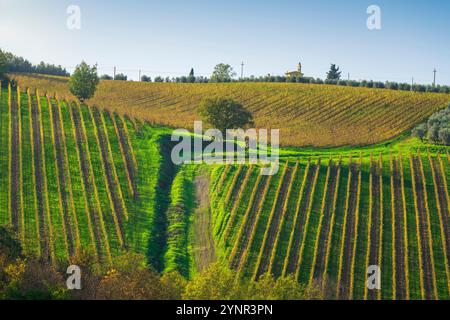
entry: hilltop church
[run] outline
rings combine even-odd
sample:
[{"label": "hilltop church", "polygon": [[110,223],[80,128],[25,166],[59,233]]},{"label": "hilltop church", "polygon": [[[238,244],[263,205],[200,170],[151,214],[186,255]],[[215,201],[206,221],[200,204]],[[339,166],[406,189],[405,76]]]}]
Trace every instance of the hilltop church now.
[{"label": "hilltop church", "polygon": [[292,77],[299,78],[303,78],[304,76],[304,74],[302,72],[302,66],[300,62],[299,62],[297,66],[297,70],[295,71],[289,71],[285,73],[286,78],[294,78]]}]

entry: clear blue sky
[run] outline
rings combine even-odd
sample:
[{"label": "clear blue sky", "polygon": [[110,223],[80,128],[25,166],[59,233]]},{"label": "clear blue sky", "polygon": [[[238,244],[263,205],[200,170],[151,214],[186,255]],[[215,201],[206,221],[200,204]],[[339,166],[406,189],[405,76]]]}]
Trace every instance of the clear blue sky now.
[{"label": "clear blue sky", "polygon": [[[25,57],[36,63],[42,60],[65,66],[70,70],[83,59],[90,63],[98,63],[100,73],[112,74],[113,66],[137,80],[139,68],[149,75],[175,76],[186,75],[192,66],[198,75],[210,75],[214,65],[220,62],[230,63],[239,74],[241,60],[245,62],[244,75],[282,74],[301,61],[305,75],[323,78],[331,62],[338,64],[345,74],[350,73],[352,79],[390,80],[410,82],[413,75],[419,83],[431,83],[434,67],[438,70],[437,83],[450,84],[450,1],[442,0],[401,1],[397,0],[309,0],[267,0],[263,1],[237,0],[216,1],[156,0],[147,1],[65,0],[0,0],[0,48]],[[367,7],[373,3],[381,7],[382,30],[370,31],[366,28]],[[72,4],[81,6],[81,30],[71,31],[66,28],[67,7]]]}]

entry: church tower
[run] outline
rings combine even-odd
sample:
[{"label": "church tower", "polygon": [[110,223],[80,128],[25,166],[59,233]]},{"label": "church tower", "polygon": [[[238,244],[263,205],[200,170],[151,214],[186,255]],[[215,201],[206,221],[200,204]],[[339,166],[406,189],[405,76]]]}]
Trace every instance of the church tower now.
[{"label": "church tower", "polygon": [[301,78],[305,75],[302,72],[302,65],[300,61],[297,66],[297,70],[295,71],[289,71],[285,73],[285,76],[288,78]]}]

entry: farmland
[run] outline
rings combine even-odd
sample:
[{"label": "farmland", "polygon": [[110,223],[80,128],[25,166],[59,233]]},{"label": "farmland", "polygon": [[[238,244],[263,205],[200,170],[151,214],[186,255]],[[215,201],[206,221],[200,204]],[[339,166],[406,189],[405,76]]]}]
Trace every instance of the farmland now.
[{"label": "farmland", "polygon": [[0,114],[2,134],[1,145],[1,170],[0,180],[2,185],[0,217],[0,224],[9,226],[22,241],[25,253],[44,258],[56,264],[70,259],[83,251],[90,251],[102,264],[111,265],[115,256],[126,250],[130,250],[147,255],[155,266],[161,265],[163,245],[157,250],[151,250],[151,244],[157,243],[158,233],[150,231],[159,229],[157,219],[161,204],[156,194],[166,191],[157,186],[162,178],[157,175],[166,162],[160,149],[161,132],[142,127],[129,119],[106,111],[48,98],[28,91],[10,89],[1,91]]},{"label": "farmland", "polygon": [[[237,167],[214,177],[223,181],[223,190],[213,195],[216,206],[212,208],[215,219],[213,225],[214,230],[226,229],[234,231],[222,233],[218,231],[214,233],[223,259],[242,276],[257,279],[264,272],[269,271],[276,276],[291,274],[303,284],[317,283],[328,297],[343,299],[449,299],[448,246],[448,195],[446,178],[450,164],[447,154],[433,154],[423,151],[406,154],[374,155],[369,158],[350,158],[344,162],[340,157],[297,162],[285,161],[278,174],[268,178],[260,177],[258,172],[247,168]],[[379,265],[381,269],[381,290],[369,291],[365,285],[367,265]],[[228,196],[236,184],[235,180],[239,181],[241,197]],[[244,178],[240,172],[247,170]]]},{"label": "farmland", "polygon": [[[280,129],[280,143],[286,146],[310,146],[321,147],[325,146],[362,145],[372,144],[396,137],[430,115],[437,110],[447,106],[450,101],[450,96],[445,94],[402,92],[391,90],[345,87],[325,85],[257,83],[182,84],[172,83],[137,83],[122,81],[101,81],[95,97],[89,101],[89,105],[96,105],[129,117],[177,128],[192,128],[194,120],[198,120],[197,108],[201,100],[206,97],[230,97],[240,102],[253,113],[256,127]],[[68,78],[17,74],[12,77],[22,86],[43,90],[51,95],[55,93],[69,101],[74,100],[68,90]]]},{"label": "farmland", "polygon": [[[448,147],[425,144],[416,139],[404,138],[406,130],[449,102],[449,96],[305,85],[241,84],[211,85],[190,90],[193,85],[163,84],[142,84],[102,82],[97,97],[86,105],[76,103],[66,94],[66,79],[17,76],[20,87],[1,89],[0,101],[0,224],[10,227],[20,240],[27,255],[38,256],[56,265],[66,263],[82,252],[89,251],[100,264],[111,267],[121,253],[129,251],[144,254],[151,266],[161,273],[176,271],[188,279],[207,263],[215,259],[237,271],[241,279],[257,281],[264,273],[272,273],[275,277],[292,276],[301,284],[318,286],[327,298],[350,299],[450,299],[450,262],[449,198],[450,160]],[[310,106],[290,122],[284,118],[286,130],[308,145],[346,145],[338,147],[285,147],[280,150],[280,170],[274,176],[261,176],[259,165],[173,165],[169,158],[171,150],[170,129],[153,123],[181,126],[195,117],[192,108],[208,90],[217,95],[226,93],[238,99],[245,99],[262,127],[271,120],[281,121],[278,113],[288,114],[302,98]],[[368,265],[379,265],[381,270],[381,290],[370,290],[365,286]],[[316,97],[330,100],[328,116],[321,108],[325,101],[314,102]],[[325,133],[339,117],[343,119],[332,134]],[[311,123],[311,130],[300,131],[301,121]],[[368,125],[367,119],[373,119],[370,134],[360,128]],[[127,105],[128,101],[141,101],[132,94],[141,95],[142,103]],[[31,81],[30,90],[25,90],[27,81]],[[275,114],[264,116],[271,109]],[[53,95],[42,95],[45,90]],[[289,145],[297,142],[284,140]]]}]

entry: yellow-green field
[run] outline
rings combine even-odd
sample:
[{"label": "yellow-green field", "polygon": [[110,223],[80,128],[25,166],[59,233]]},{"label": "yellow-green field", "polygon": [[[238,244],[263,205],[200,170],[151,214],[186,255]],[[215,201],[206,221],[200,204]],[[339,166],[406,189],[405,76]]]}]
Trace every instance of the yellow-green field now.
[{"label": "yellow-green field", "polygon": [[[256,127],[280,129],[280,142],[285,146],[317,146],[367,145],[390,139],[404,132],[425,119],[437,110],[446,107],[450,101],[450,95],[431,93],[406,92],[380,89],[357,88],[325,85],[265,83],[180,84],[172,83],[142,83],[118,81],[101,81],[96,96],[87,103],[115,112],[151,122],[179,128],[183,127],[192,128],[194,120],[200,120],[196,110],[201,100],[206,97],[230,97],[240,102],[253,113]],[[68,92],[68,78],[18,74],[12,76],[22,87],[37,88],[70,100],[74,98]]]}]

